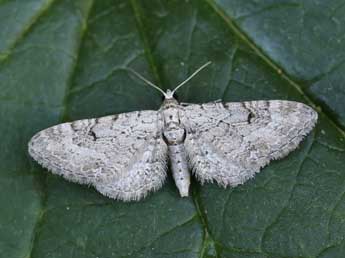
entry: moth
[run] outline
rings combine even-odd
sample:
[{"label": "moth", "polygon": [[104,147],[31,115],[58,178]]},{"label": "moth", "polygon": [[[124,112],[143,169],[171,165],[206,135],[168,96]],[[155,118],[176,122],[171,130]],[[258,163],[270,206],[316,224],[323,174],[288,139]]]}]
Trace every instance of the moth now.
[{"label": "moth", "polygon": [[59,175],[72,182],[94,186],[97,191],[106,196],[123,201],[140,200],[150,192],[161,188],[167,176],[167,163],[169,159],[173,178],[182,198],[189,195],[191,172],[201,183],[215,182],[224,187],[242,184],[252,177],[271,161],[282,158],[297,147],[304,137],[310,132],[317,122],[318,115],[312,108],[302,103],[282,100],[268,100],[237,102],[226,102],[218,101],[202,104],[179,103],[173,96],[176,91],[210,63],[208,62],[195,71],[192,75],[174,89],[165,92],[134,71],[130,70],[148,84],[161,92],[165,98],[159,110],[136,111],[97,118],[86,119],[59,124],[38,132],[29,142],[28,151],[32,158],[53,173]]}]

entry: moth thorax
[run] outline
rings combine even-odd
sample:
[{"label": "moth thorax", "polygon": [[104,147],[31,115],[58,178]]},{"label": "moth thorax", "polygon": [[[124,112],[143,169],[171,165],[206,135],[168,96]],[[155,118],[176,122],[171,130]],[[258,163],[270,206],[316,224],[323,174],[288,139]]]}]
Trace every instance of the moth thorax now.
[{"label": "moth thorax", "polygon": [[163,109],[173,108],[178,106],[179,105],[177,100],[176,99],[172,97],[173,98],[165,98],[162,104]]},{"label": "moth thorax", "polygon": [[186,137],[186,133],[184,128],[179,127],[175,127],[173,128],[166,128],[163,133],[163,138],[165,142],[169,145],[173,145],[182,144],[184,141]]}]

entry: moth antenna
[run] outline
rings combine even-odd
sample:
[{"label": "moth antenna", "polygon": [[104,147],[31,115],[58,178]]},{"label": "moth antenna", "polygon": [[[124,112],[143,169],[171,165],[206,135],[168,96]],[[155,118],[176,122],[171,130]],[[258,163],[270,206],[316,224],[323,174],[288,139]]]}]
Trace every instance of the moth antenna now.
[{"label": "moth antenna", "polygon": [[192,74],[185,80],[177,86],[175,88],[172,92],[173,95],[180,87],[181,87],[189,81],[197,74],[206,67],[212,63],[213,62],[209,61],[200,67]]},{"label": "moth antenna", "polygon": [[147,84],[152,87],[156,89],[160,92],[166,97],[167,97],[166,93],[156,85],[151,82],[141,75],[135,71],[130,68],[125,68],[132,73]]}]

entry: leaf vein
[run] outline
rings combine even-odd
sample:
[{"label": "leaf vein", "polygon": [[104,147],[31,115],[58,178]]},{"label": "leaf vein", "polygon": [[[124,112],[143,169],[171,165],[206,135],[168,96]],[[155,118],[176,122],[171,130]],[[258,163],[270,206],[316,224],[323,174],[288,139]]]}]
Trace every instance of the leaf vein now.
[{"label": "leaf vein", "polygon": [[216,14],[220,16],[223,20],[233,32],[234,34],[242,40],[270,67],[274,70],[296,90],[306,101],[311,106],[319,112],[325,115],[336,129],[340,133],[345,137],[345,131],[342,127],[330,114],[326,113],[322,110],[317,107],[317,103],[303,90],[301,86],[292,79],[285,73],[284,73],[282,68],[281,68],[263,52],[263,50],[256,46],[252,41],[247,34],[242,31],[234,21],[234,19],[227,14],[222,11],[213,0],[204,0]]},{"label": "leaf vein", "polygon": [[7,50],[0,52],[0,62],[4,62],[10,58],[14,52],[15,47],[20,43],[31,30],[33,27],[37,22],[53,5],[56,0],[48,0],[38,11],[36,15],[32,17],[32,18],[29,22],[23,29],[14,39],[10,44]]}]

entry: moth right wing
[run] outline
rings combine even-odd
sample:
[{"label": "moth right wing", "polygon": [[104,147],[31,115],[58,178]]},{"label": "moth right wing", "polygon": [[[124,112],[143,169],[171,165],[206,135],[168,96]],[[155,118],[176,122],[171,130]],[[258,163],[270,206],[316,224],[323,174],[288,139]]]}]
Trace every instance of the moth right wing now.
[{"label": "moth right wing", "polygon": [[92,185],[102,194],[112,198],[126,201],[137,200],[143,197],[150,191],[160,189],[166,177],[167,147],[161,136],[160,116],[157,111],[137,111],[94,119],[86,119],[57,125],[46,129],[36,134],[29,143],[29,154],[39,163],[53,173],[60,175],[70,181]]},{"label": "moth right wing", "polygon": [[181,112],[181,120],[187,129],[187,133],[185,141],[185,147],[190,161],[190,165],[200,182],[215,181],[224,187],[229,185],[234,186],[241,184],[252,177],[272,160],[282,158],[297,147],[301,141],[313,128],[317,120],[317,113],[310,107],[301,103],[290,101],[274,100],[270,101],[255,101],[227,103],[216,102],[203,104],[192,104],[185,106]]}]

